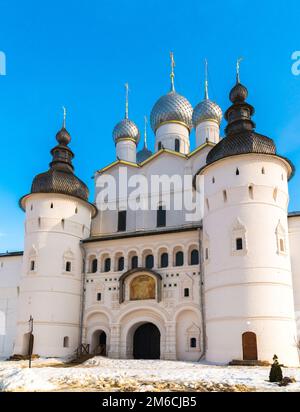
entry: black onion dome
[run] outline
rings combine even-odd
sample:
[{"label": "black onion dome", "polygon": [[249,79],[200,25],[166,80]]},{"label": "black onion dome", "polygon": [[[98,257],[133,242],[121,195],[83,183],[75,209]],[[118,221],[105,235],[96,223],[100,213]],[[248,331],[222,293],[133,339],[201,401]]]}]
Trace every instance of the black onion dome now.
[{"label": "black onion dome", "polygon": [[215,146],[211,150],[207,156],[206,160],[208,164],[225,157],[236,155],[249,153],[266,154],[276,155],[276,147],[274,142],[271,138],[255,132],[255,123],[253,122],[251,117],[254,113],[254,108],[245,101],[248,95],[248,89],[238,82],[232,89],[229,96],[233,104],[227,109],[224,116],[228,123],[225,129],[225,137]]},{"label": "black onion dome", "polygon": [[69,145],[67,144],[69,144],[71,140],[71,136],[70,135],[66,129],[65,127],[62,127],[60,131],[56,134],[56,138],[59,144]]},{"label": "black onion dome", "polygon": [[71,139],[70,133],[63,127],[56,135],[56,138],[59,144],[52,149],[51,153],[53,157],[49,170],[43,173],[38,174],[33,180],[31,188],[31,193],[56,193],[68,195],[76,197],[86,201],[88,201],[89,191],[84,182],[74,175],[74,169],[72,162],[74,155],[70,148],[67,146]]},{"label": "black onion dome", "polygon": [[240,83],[237,83],[231,90],[229,96],[230,99],[232,103],[240,101],[241,102],[245,101],[248,96],[248,92],[247,88]]}]

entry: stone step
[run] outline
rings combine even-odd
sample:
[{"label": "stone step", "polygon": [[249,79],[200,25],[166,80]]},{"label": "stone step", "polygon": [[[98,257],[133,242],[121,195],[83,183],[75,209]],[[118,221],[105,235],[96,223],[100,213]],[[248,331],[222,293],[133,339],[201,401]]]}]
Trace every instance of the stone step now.
[{"label": "stone step", "polygon": [[228,364],[231,366],[270,366],[270,362],[266,361],[258,360],[233,360]]}]

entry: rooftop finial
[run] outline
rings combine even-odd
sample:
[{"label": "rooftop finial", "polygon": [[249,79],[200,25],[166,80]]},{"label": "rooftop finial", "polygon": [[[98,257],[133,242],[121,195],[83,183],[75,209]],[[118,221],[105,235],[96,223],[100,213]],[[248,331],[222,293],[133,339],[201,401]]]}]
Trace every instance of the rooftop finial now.
[{"label": "rooftop finial", "polygon": [[206,58],[205,60],[205,86],[204,84],[205,90],[204,97],[206,100],[209,99],[208,92],[208,63]]},{"label": "rooftop finial", "polygon": [[129,87],[128,83],[125,83],[125,89],[126,93],[125,98],[126,99],[125,102],[125,119],[128,119],[128,99],[129,91]]},{"label": "rooftop finial", "polygon": [[239,83],[240,83],[240,62],[244,59],[241,57],[237,59],[236,68],[236,82]]},{"label": "rooftop finial", "polygon": [[147,148],[147,128],[148,120],[146,114],[144,117],[144,148]]},{"label": "rooftop finial", "polygon": [[175,66],[174,53],[172,52],[170,52],[171,68],[171,72],[170,76],[171,80],[171,91],[173,91],[174,93],[175,89],[174,80],[175,76],[174,71]]},{"label": "rooftop finial", "polygon": [[67,112],[65,106],[62,106],[63,112],[63,128],[66,128],[66,114]]}]

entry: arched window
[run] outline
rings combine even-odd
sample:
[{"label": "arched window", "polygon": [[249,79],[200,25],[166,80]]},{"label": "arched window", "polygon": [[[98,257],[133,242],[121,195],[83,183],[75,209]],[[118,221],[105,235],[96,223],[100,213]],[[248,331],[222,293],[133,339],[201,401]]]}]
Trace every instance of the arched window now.
[{"label": "arched window", "polygon": [[118,271],[120,271],[124,270],[124,257],[120,257],[118,260]]},{"label": "arched window", "polygon": [[192,337],[191,339],[190,337],[190,347],[192,348],[196,348],[196,342],[197,344],[196,338]]},{"label": "arched window", "polygon": [[138,267],[138,256],[133,256],[131,260],[131,268],[134,269]]},{"label": "arched window", "polygon": [[240,169],[236,168],[236,175],[239,175],[239,170]]},{"label": "arched window", "polygon": [[253,198],[253,187],[251,184],[248,188],[249,192],[249,196],[252,200]]},{"label": "arched window", "polygon": [[98,268],[98,261],[96,258],[92,260],[91,271],[92,273],[96,273]]},{"label": "arched window", "polygon": [[178,251],[175,256],[175,266],[183,266],[184,262],[184,256],[182,251]]},{"label": "arched window", "polygon": [[161,256],[160,260],[160,264],[161,268],[169,267],[168,266],[168,253],[162,253]]},{"label": "arched window", "polygon": [[153,255],[150,254],[146,256],[145,261],[145,267],[149,269],[153,268],[154,264],[154,260]]},{"label": "arched window", "polygon": [[199,253],[197,249],[193,249],[191,252],[191,265],[195,265],[199,264]]},{"label": "arched window", "polygon": [[158,150],[161,150],[162,148],[162,143],[160,142],[158,142]]},{"label": "arched window", "polygon": [[106,258],[104,264],[104,272],[109,272],[111,269],[111,260],[110,258]]},{"label": "arched window", "polygon": [[163,206],[164,205],[159,205],[158,209],[157,210],[157,227],[165,227],[166,225],[166,211]]},{"label": "arched window", "polygon": [[178,152],[180,151],[180,143],[179,139],[176,138],[175,141],[175,151]]},{"label": "arched window", "polygon": [[68,348],[69,346],[69,337],[67,336],[66,335],[63,339],[63,346],[64,348]]}]

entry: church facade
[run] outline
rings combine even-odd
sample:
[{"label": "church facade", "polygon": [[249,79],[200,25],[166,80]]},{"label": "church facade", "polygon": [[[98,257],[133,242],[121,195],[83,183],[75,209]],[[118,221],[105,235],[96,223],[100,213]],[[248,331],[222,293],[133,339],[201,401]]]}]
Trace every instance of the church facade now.
[{"label": "church facade", "polygon": [[[143,150],[136,150],[141,136],[137,126],[129,117],[127,99],[124,119],[115,126],[113,133],[117,160],[94,174],[95,200],[89,204],[87,186],[75,175],[72,163],[73,153],[69,146],[71,138],[65,123],[56,136],[57,144],[51,151],[52,159],[49,170],[34,177],[29,194],[21,197],[20,206],[25,212],[24,252],[0,254],[0,319],[3,326],[0,330],[0,356],[28,354],[30,338],[33,334],[33,353],[48,357],[61,357],[83,352],[118,358],[141,358],[197,361],[203,359],[217,363],[227,363],[233,360],[271,361],[275,352],[283,364],[295,366],[299,365],[300,305],[300,213],[288,213],[288,182],[295,170],[291,162],[278,154],[273,140],[256,132],[253,120],[254,108],[247,102],[248,90],[241,84],[238,71],[236,82],[229,95],[231,103],[224,116],[227,122],[224,138],[220,138],[221,108],[208,97],[208,85],[206,79],[204,98],[195,108],[175,90],[173,64],[170,91],[156,102],[151,113],[151,126],[155,136],[155,149],[153,154],[147,147],[145,126]],[[147,190],[138,195],[138,201],[149,207],[127,207],[135,189],[128,182],[143,182],[150,188],[153,176],[166,177],[173,183],[169,188]],[[186,201],[178,208],[178,199],[190,195],[194,199],[200,183],[202,196],[196,197],[202,211],[192,217]],[[190,133],[194,127],[196,135],[196,149],[190,149]],[[114,182],[115,193],[107,193],[108,182]],[[190,176],[192,185],[176,186]]]}]

